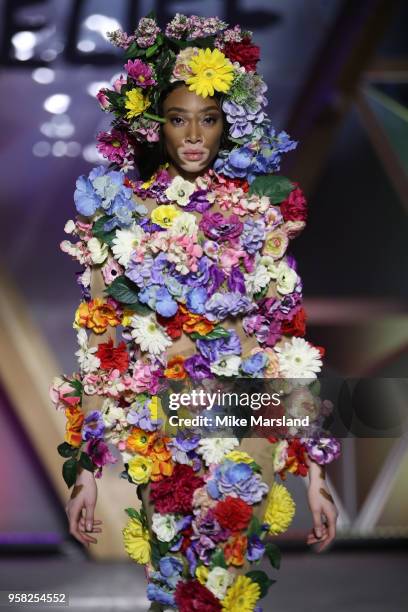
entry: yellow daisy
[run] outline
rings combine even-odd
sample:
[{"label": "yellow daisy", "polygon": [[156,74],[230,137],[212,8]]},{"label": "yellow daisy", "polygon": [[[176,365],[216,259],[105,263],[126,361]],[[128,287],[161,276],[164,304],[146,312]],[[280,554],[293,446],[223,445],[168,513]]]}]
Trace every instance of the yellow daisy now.
[{"label": "yellow daisy", "polygon": [[269,534],[276,535],[285,532],[291,523],[295,513],[296,505],[291,495],[285,486],[274,482],[268,495],[267,506],[264,518],[264,522],[269,524]]},{"label": "yellow daisy", "polygon": [[125,550],[132,559],[138,563],[145,564],[150,561],[150,551],[149,534],[147,529],[144,529],[140,521],[135,518],[131,518],[123,529],[122,531]]},{"label": "yellow daisy", "polygon": [[167,228],[171,227],[175,218],[179,216],[182,213],[173,205],[160,205],[152,211],[151,216],[152,221],[162,227]]},{"label": "yellow daisy", "polygon": [[251,612],[253,611],[260,596],[261,592],[260,586],[249,578],[245,576],[239,575],[234,582],[229,588],[222,602],[222,610],[226,612]]},{"label": "yellow daisy", "polygon": [[234,67],[228,58],[216,48],[213,50],[206,48],[205,50],[200,49],[196,56],[194,55],[188,65],[191,69],[192,75],[186,79],[190,91],[195,91],[196,94],[206,98],[208,95],[213,96],[215,91],[227,92],[230,88],[234,77]]},{"label": "yellow daisy", "polygon": [[145,111],[150,105],[150,101],[144,97],[140,89],[135,88],[127,92],[126,93],[125,107],[128,111],[125,118],[131,119],[139,115]]},{"label": "yellow daisy", "polygon": [[153,463],[150,458],[138,455],[130,459],[128,463],[128,472],[132,480],[136,484],[143,484],[147,483],[150,479]]}]

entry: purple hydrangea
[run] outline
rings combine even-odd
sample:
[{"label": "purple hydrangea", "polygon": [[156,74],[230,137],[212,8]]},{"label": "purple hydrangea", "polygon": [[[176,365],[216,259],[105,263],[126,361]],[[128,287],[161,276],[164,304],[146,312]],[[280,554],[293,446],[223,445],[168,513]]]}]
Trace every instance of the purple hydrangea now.
[{"label": "purple hydrangea", "polygon": [[105,429],[105,425],[100,410],[95,410],[88,413],[85,417],[83,426],[82,431],[82,436],[83,440],[95,439],[99,439],[103,438],[104,433]]},{"label": "purple hydrangea", "polygon": [[265,221],[262,219],[250,219],[245,221],[243,230],[240,239],[242,245],[244,250],[250,254],[254,254],[260,250],[265,239]]},{"label": "purple hydrangea", "polygon": [[341,446],[340,441],[335,438],[327,437],[321,437],[317,439],[303,438],[301,440],[305,445],[310,458],[317,463],[321,465],[327,464],[338,458],[341,453]]},{"label": "purple hydrangea", "polygon": [[229,316],[236,316],[241,313],[247,313],[256,308],[256,304],[254,303],[247,297],[238,292],[222,293],[217,292],[212,295],[206,305],[206,317],[211,321],[220,321]]},{"label": "purple hydrangea", "polygon": [[238,334],[232,328],[229,332],[229,336],[210,340],[199,339],[196,341],[196,345],[201,354],[211,363],[219,360],[222,356],[229,355],[240,355],[242,351],[241,341]]},{"label": "purple hydrangea", "polygon": [[222,464],[217,466],[213,472],[212,477],[207,483],[207,489],[210,496],[215,499],[219,499],[223,496],[231,496],[240,498],[247,503],[251,505],[260,502],[268,490],[268,485],[262,481],[260,475],[254,473],[248,464],[242,463],[235,463],[226,459]]}]

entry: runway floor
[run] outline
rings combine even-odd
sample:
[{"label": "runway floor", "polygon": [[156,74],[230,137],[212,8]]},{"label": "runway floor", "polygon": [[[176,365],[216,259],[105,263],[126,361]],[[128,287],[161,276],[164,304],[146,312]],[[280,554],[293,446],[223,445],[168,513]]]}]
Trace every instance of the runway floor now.
[{"label": "runway floor", "polygon": [[[277,582],[271,587],[267,598],[261,601],[265,612],[406,612],[408,598],[407,551],[374,550],[370,551],[331,551],[321,554],[306,552],[285,552],[280,570],[274,572]],[[136,612],[148,610],[150,604],[145,597],[145,581],[143,569],[136,564],[129,562],[96,562],[82,559],[76,555],[61,556],[0,557],[0,590],[4,601],[5,591],[19,591],[65,593],[69,595],[69,610],[77,612],[110,612],[131,611]],[[14,605],[8,609],[27,611],[31,610],[44,611],[58,608]]]}]

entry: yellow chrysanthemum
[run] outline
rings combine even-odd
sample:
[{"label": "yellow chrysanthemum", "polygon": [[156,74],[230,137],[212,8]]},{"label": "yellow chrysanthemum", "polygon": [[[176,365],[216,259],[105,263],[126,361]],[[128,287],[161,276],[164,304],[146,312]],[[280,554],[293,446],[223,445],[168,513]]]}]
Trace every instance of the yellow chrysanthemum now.
[{"label": "yellow chrysanthemum", "polygon": [[164,228],[169,228],[172,226],[173,222],[181,213],[174,205],[160,205],[152,211],[151,216],[152,221],[157,224]]},{"label": "yellow chrysanthemum", "polygon": [[150,101],[145,97],[140,89],[136,88],[126,92],[125,107],[128,111],[125,118],[131,119],[139,115],[145,111],[150,105]]},{"label": "yellow chrysanthemum", "polygon": [[136,484],[144,484],[148,482],[150,478],[152,471],[153,463],[150,458],[139,455],[130,459],[128,463],[128,472],[132,480]]},{"label": "yellow chrysanthemum", "polygon": [[228,589],[225,597],[222,602],[222,610],[226,612],[252,612],[254,609],[261,593],[260,586],[249,578],[245,576],[239,575],[234,582]]},{"label": "yellow chrysanthemum", "polygon": [[140,521],[135,518],[131,518],[123,529],[122,531],[125,550],[132,559],[138,563],[145,564],[150,561],[150,551],[149,534],[147,529],[144,529]]},{"label": "yellow chrysanthemum", "polygon": [[196,570],[195,573],[196,577],[201,584],[205,586],[208,576],[209,572],[209,568],[203,565],[199,565]]},{"label": "yellow chrysanthemum", "polygon": [[285,532],[291,523],[295,513],[296,505],[291,495],[285,486],[274,482],[268,495],[267,506],[264,518],[264,522],[269,524],[269,534],[276,535]]},{"label": "yellow chrysanthemum", "polygon": [[190,91],[195,91],[196,94],[206,98],[208,95],[213,96],[215,91],[227,92],[230,88],[234,77],[234,67],[228,58],[221,52],[217,48],[213,49],[206,48],[205,50],[200,49],[196,56],[194,55],[188,65],[191,69],[192,75],[186,79]]},{"label": "yellow chrysanthemum", "polygon": [[247,453],[243,451],[233,450],[232,451],[225,455],[225,459],[228,459],[237,463],[243,463],[250,464],[254,462],[254,459]]}]

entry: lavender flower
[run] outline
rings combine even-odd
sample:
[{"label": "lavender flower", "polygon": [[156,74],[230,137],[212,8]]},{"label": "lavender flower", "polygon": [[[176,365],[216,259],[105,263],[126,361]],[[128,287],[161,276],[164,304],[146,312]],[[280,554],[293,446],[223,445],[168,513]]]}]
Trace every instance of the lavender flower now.
[{"label": "lavender flower", "polygon": [[243,296],[238,292],[232,292],[230,293],[214,293],[207,303],[206,306],[206,317],[211,321],[222,320],[229,316],[236,316],[240,313],[244,312],[245,313],[249,312],[256,308],[256,304],[251,301],[247,296]]},{"label": "lavender flower", "polygon": [[155,41],[157,36],[160,32],[160,29],[154,19],[146,17],[143,17],[139,22],[138,26],[134,34],[137,43],[139,47],[143,48],[147,48],[153,45]]},{"label": "lavender flower", "polygon": [[314,439],[302,438],[301,440],[305,445],[310,458],[317,463],[321,465],[327,464],[340,456],[341,452],[341,446],[339,441],[335,438],[326,437],[322,437],[318,439]]},{"label": "lavender flower", "polygon": [[88,440],[92,438],[97,439],[102,438],[105,430],[105,425],[100,411],[96,410],[88,413],[85,417],[83,426],[82,431],[82,440]]},{"label": "lavender flower", "polygon": [[196,341],[196,345],[201,354],[210,362],[218,361],[222,356],[234,354],[237,355],[241,354],[242,348],[239,336],[233,329],[230,329],[228,337],[224,337],[211,340],[205,340],[199,339]]},{"label": "lavender flower", "polygon": [[213,478],[207,482],[207,488],[209,495],[215,499],[219,499],[223,495],[229,495],[240,498],[250,505],[260,502],[268,490],[268,485],[262,481],[260,475],[254,473],[247,463],[237,463],[226,460],[221,464],[217,466],[213,474]]},{"label": "lavender flower", "polygon": [[241,235],[240,240],[244,250],[250,254],[254,254],[261,249],[263,243],[265,239],[265,221],[262,219],[250,219],[245,221],[243,231]]}]

